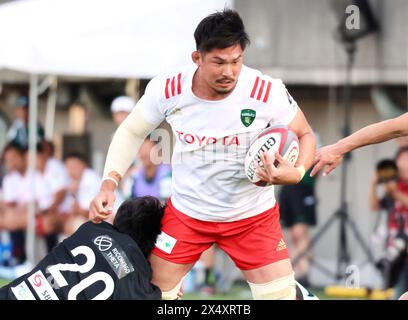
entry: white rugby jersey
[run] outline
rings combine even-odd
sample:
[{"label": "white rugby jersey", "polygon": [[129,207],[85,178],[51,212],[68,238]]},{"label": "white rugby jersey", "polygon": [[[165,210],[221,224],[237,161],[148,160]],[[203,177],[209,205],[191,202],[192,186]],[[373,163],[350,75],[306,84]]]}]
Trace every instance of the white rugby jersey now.
[{"label": "white rugby jersey", "polygon": [[271,78],[254,69],[243,66],[236,86],[232,93],[224,99],[215,101],[205,100],[195,96],[192,90],[192,80],[197,67],[193,65],[182,68],[177,72],[157,76],[150,81],[140,102],[142,115],[148,122],[158,125],[165,119],[171,126],[176,141],[172,158],[172,192],[171,201],[175,208],[187,215],[200,220],[209,221],[234,221],[260,214],[275,205],[274,187],[259,187],[254,185],[247,179],[244,169],[244,160],[251,143],[258,133],[269,125],[287,125],[292,121],[297,111],[297,105],[294,99],[290,96],[281,80]]}]

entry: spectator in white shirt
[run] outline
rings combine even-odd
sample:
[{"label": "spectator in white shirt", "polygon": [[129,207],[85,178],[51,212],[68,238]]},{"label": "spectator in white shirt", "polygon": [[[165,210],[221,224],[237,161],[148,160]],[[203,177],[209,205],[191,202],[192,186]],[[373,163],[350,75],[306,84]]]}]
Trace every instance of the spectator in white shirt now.
[{"label": "spectator in white shirt", "polygon": [[43,191],[42,198],[42,216],[47,218],[37,222],[39,223],[44,222],[43,226],[38,223],[39,230],[37,231],[41,232],[41,226],[46,234],[45,238],[48,250],[49,252],[58,242],[58,235],[62,230],[63,223],[61,215],[65,210],[66,204],[65,200],[69,184],[69,178],[63,162],[60,161],[54,158],[54,148],[53,143],[43,140],[37,149],[37,165],[39,172],[39,184]]},{"label": "spectator in white shirt", "polygon": [[28,204],[34,200],[36,207],[36,231],[37,235],[45,238],[48,252],[57,244],[57,235],[61,229],[61,220],[60,213],[68,185],[66,175],[48,163],[47,155],[43,152],[41,143],[37,147],[37,170],[33,173],[27,172],[27,150],[22,148],[17,143],[12,142],[5,147],[4,154],[4,158],[6,166],[8,172],[4,178],[3,183],[3,196],[5,204],[5,210],[0,216],[0,229],[7,230],[18,235],[18,244],[24,246],[24,239],[21,239],[20,231],[24,232],[27,226],[28,208]]},{"label": "spectator in white shirt", "polygon": [[3,201],[2,209],[0,212],[0,231],[3,230],[10,231],[10,235],[13,246],[12,254],[16,264],[19,264],[24,262],[26,258],[25,251],[25,229],[26,223],[24,213],[26,210],[26,205],[22,200],[24,192],[22,189],[24,185],[24,177],[26,173],[27,166],[25,154],[25,149],[19,144],[15,142],[11,142],[4,148],[2,156],[6,169],[6,174],[3,179],[2,183]]},{"label": "spectator in white shirt", "polygon": [[64,235],[71,235],[77,230],[80,225],[88,220],[89,208],[90,203],[99,190],[99,186],[101,179],[99,175],[95,171],[88,167],[85,157],[79,153],[69,153],[64,159],[65,164],[70,180],[68,191],[69,202],[67,215],[65,215],[64,230]]}]

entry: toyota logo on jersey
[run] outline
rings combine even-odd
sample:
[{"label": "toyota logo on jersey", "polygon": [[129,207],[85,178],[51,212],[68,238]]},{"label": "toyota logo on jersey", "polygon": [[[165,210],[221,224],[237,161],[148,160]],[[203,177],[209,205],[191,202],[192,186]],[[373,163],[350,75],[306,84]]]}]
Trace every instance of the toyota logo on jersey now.
[{"label": "toyota logo on jersey", "polygon": [[98,247],[98,249],[102,252],[109,250],[112,246],[112,240],[110,237],[106,236],[99,236],[94,240],[94,244]]}]

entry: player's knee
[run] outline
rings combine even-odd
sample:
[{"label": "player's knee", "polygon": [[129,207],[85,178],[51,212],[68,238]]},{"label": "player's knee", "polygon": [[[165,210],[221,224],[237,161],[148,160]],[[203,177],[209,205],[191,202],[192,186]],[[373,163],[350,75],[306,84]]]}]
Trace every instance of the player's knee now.
[{"label": "player's knee", "polygon": [[262,284],[255,284],[248,281],[254,300],[296,300],[296,285],[295,281],[294,274],[292,274],[274,280],[270,282]]},{"label": "player's knee", "polygon": [[162,300],[177,300],[181,297],[179,295],[181,291],[181,287],[185,277],[185,275],[174,288],[168,291],[162,291]]}]

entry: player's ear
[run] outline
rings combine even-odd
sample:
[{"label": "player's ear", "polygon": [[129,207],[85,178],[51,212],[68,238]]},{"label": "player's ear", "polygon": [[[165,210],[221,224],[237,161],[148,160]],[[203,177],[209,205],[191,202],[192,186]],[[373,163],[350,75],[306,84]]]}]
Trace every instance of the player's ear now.
[{"label": "player's ear", "polygon": [[200,66],[201,62],[201,53],[198,51],[194,51],[191,56],[194,63],[198,66]]}]

